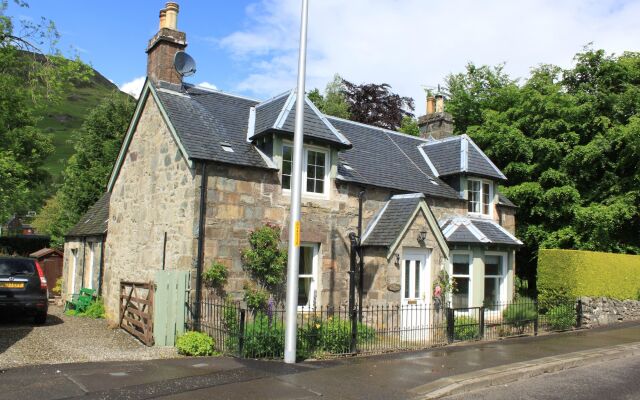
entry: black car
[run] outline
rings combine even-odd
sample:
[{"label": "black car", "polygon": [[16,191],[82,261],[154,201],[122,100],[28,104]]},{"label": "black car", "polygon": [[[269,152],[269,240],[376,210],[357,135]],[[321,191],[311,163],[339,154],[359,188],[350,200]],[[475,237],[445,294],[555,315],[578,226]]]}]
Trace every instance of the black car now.
[{"label": "black car", "polygon": [[42,269],[36,260],[29,258],[0,256],[0,314],[5,315],[11,312],[16,312],[22,315],[32,315],[36,324],[42,324],[46,322],[48,307],[48,293],[47,282]]}]

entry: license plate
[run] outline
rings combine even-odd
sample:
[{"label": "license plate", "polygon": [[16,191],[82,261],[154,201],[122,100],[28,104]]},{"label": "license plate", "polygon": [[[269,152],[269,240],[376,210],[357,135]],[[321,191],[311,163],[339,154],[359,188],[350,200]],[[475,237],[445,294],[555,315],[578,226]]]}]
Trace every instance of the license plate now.
[{"label": "license plate", "polygon": [[23,282],[0,282],[0,288],[18,289],[22,289],[25,287],[25,283]]}]

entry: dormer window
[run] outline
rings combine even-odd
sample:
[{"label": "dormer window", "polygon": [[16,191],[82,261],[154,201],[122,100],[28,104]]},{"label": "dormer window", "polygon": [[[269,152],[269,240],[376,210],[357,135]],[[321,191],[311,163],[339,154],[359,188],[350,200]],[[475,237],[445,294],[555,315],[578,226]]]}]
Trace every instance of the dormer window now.
[{"label": "dormer window", "polygon": [[489,215],[491,214],[491,200],[493,196],[491,182],[477,179],[467,179],[468,212],[476,214]]},{"label": "dormer window", "polygon": [[[305,145],[303,151],[303,166],[302,170],[303,190],[303,194],[324,195],[327,193],[327,186],[329,170],[329,156],[328,151],[318,148]],[[282,186],[284,190],[289,191],[291,187],[292,164],[293,158],[293,147],[288,144],[284,144],[282,154]]]}]

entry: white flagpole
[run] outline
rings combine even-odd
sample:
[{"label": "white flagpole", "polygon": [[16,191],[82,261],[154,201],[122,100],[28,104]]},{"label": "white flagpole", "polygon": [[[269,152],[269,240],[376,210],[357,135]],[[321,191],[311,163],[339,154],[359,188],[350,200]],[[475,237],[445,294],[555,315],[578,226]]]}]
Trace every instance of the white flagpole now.
[{"label": "white flagpole", "polygon": [[299,56],[295,120],[292,173],[291,182],[290,214],[288,244],[288,259],[287,274],[286,307],[285,343],[284,362],[291,364],[296,362],[297,316],[299,259],[300,245],[300,211],[302,176],[303,136],[303,119],[305,99],[306,53],[308,9],[308,0],[303,0],[302,7]]}]

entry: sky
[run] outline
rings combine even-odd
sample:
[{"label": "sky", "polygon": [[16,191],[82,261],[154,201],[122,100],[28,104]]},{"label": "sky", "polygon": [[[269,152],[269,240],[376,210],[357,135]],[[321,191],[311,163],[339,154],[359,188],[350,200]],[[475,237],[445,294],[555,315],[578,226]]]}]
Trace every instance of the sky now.
[{"label": "sky", "polygon": [[[389,83],[395,93],[416,99],[416,115],[424,114],[425,87],[432,88],[444,83],[447,74],[462,72],[467,63],[495,65],[504,63],[506,72],[515,78],[526,78],[531,68],[545,63],[570,68],[574,55],[590,43],[611,53],[620,54],[624,51],[640,51],[640,0],[387,0],[310,0],[306,90],[316,87],[323,89],[336,72],[353,83]],[[197,62],[197,73],[186,81],[258,99],[266,99],[294,87],[296,83],[301,0],[181,0],[177,28],[187,33],[187,51]],[[78,0],[30,0],[27,10],[11,3],[7,14],[37,21],[43,16],[53,20],[62,36],[58,47],[67,55],[76,54],[125,91],[136,93],[142,85],[146,70],[146,44],[158,29],[158,13],[165,3],[157,0],[118,1]]]}]

